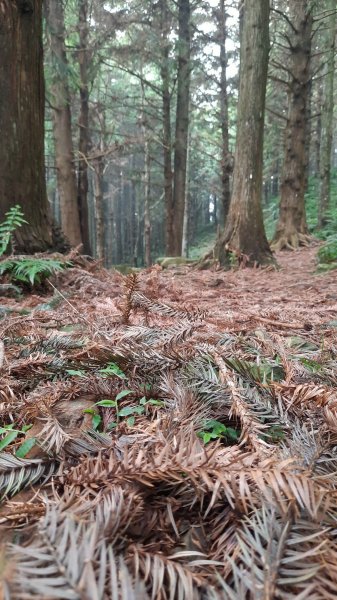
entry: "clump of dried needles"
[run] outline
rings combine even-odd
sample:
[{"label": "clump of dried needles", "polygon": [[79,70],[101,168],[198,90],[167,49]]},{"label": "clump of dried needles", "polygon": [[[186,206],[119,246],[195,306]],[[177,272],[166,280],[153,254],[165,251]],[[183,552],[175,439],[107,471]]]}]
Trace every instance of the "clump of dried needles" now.
[{"label": "clump of dried needles", "polygon": [[97,274],[83,262],[61,277],[59,295],[32,307],[26,316],[9,311],[0,322],[0,416],[1,420],[0,463],[0,598],[8,600],[42,599],[97,600],[207,600],[333,599],[337,597],[337,417],[335,337],[333,327],[323,323],[310,328],[304,321],[260,313],[241,324],[228,313],[220,319],[215,310],[182,304],[180,294],[172,288],[168,302],[169,278],[155,268],[140,275]]}]

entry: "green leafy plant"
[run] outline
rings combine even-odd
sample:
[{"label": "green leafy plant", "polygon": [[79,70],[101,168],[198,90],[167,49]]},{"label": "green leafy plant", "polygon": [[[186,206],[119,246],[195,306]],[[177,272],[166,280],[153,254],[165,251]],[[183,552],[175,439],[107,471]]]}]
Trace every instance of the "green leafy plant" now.
[{"label": "green leafy plant", "polygon": [[336,235],[330,237],[327,241],[319,250],[317,254],[318,262],[318,271],[321,272],[329,271],[329,270],[337,268],[337,239]]},{"label": "green leafy plant", "polygon": [[107,364],[107,366],[99,370],[98,372],[103,375],[110,376],[114,375],[122,379],[126,379],[126,375],[125,374],[116,363],[112,362]]},{"label": "green leafy plant", "polygon": [[[25,435],[28,430],[33,426],[31,425],[27,425],[22,427],[21,429],[15,428],[14,424],[10,424],[0,428],[0,435],[3,436],[0,442],[0,451],[2,451],[13,442],[21,435]],[[19,458],[24,458],[31,449],[36,443],[36,438],[32,437],[27,439],[20,445],[16,451],[15,455]]]},{"label": "green leafy plant", "polygon": [[319,262],[324,263],[328,263],[332,262],[337,261],[337,237],[335,236],[336,237],[331,237],[318,251],[318,256]]},{"label": "green leafy plant", "polygon": [[[152,399],[147,400],[145,396],[140,399],[138,405],[127,406],[120,409],[117,402],[128,395],[133,393],[132,390],[128,390],[126,389],[117,394],[115,400],[105,399],[98,401],[94,405],[106,408],[114,408],[116,411],[116,421],[109,422],[108,430],[115,428],[118,424],[121,418],[127,417],[126,421],[129,426],[133,426],[135,422],[135,416],[144,414],[146,410],[146,405],[163,406],[163,401]],[[96,412],[94,408],[84,410],[85,413],[93,415],[92,422],[92,427],[96,430],[100,426],[102,419]]]},{"label": "green leafy plant", "polygon": [[220,439],[224,439],[229,442],[238,440],[240,435],[238,431],[230,427],[225,426],[224,424],[216,420],[212,419],[210,420],[204,421],[202,430],[198,432],[198,436],[202,439],[205,444],[209,443],[211,440]]},{"label": "green leafy plant", "polygon": [[19,258],[9,258],[0,263],[0,275],[7,273],[9,274],[11,281],[26,284],[33,286],[41,284],[46,278],[72,265],[71,263],[49,258],[43,258],[21,257]]},{"label": "green leafy plant", "polygon": [[13,234],[16,230],[18,228],[27,223],[27,222],[24,218],[24,213],[19,205],[15,205],[9,209],[5,216],[5,220],[0,224],[0,256],[2,256],[6,251],[11,242],[12,250],[14,245],[13,238]]}]

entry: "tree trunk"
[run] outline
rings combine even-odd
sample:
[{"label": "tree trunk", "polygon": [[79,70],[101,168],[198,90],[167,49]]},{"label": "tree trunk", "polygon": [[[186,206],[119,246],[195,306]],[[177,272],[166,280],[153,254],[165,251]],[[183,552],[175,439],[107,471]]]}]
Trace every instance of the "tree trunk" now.
[{"label": "tree trunk", "polygon": [[102,157],[99,157],[93,161],[94,181],[94,199],[95,203],[96,243],[96,253],[98,259],[105,259],[104,237],[104,208],[103,185],[104,161]]},{"label": "tree trunk", "polygon": [[44,90],[42,36],[42,0],[31,0],[24,3],[17,1],[2,3],[0,14],[0,77],[1,83],[0,116],[0,128],[2,140],[0,147],[0,222],[9,208],[16,204],[20,205],[29,224],[19,229],[16,234],[16,249],[20,252],[34,252],[48,249],[52,245],[44,167]]},{"label": "tree trunk", "polygon": [[262,190],[263,143],[265,102],[269,49],[269,0],[245,0],[242,8],[243,14],[240,65],[240,76],[237,127],[237,136],[234,168],[232,197],[225,230],[216,243],[214,254],[222,266],[229,263],[229,251],[234,252],[240,262],[248,266],[269,263],[273,260],[265,234],[261,204]]},{"label": "tree trunk", "polygon": [[280,250],[285,248],[292,249],[306,243],[309,238],[305,210],[305,197],[307,174],[307,141],[309,130],[307,121],[310,96],[311,71],[310,67],[311,59],[312,17],[309,0],[299,0],[291,4],[290,11],[290,17],[293,27],[291,44],[291,56],[289,72],[291,77],[289,85],[287,123],[285,133],[285,144],[284,157],[281,181],[281,193],[279,217],[273,241],[273,247]]},{"label": "tree trunk", "polygon": [[321,145],[322,127],[322,121],[323,99],[323,86],[320,80],[318,88],[316,103],[317,111],[318,115],[317,116],[316,130],[314,150],[315,155],[314,158],[314,173],[316,178],[318,178],[320,174]]},{"label": "tree trunk", "polygon": [[190,212],[190,182],[189,178],[190,164],[190,144],[191,142],[189,138],[187,153],[186,172],[185,202],[184,203],[183,231],[182,244],[182,255],[184,258],[188,258],[189,252],[189,234]]},{"label": "tree trunk", "polygon": [[220,79],[220,112],[222,140],[221,177],[221,193],[220,216],[220,227],[225,226],[230,204],[230,175],[232,172],[232,156],[229,151],[228,105],[227,84],[227,54],[226,50],[227,28],[226,23],[227,17],[225,7],[225,0],[220,0],[219,19],[220,65],[221,72]]},{"label": "tree trunk", "polygon": [[330,0],[329,7],[332,12],[329,23],[329,28],[327,32],[328,51],[327,72],[325,79],[323,96],[322,119],[321,153],[320,158],[320,192],[319,203],[318,226],[320,228],[327,224],[327,212],[330,204],[331,184],[331,159],[333,131],[334,93],[335,60],[336,38],[336,4],[335,0]]},{"label": "tree trunk", "polygon": [[79,36],[79,48],[78,57],[80,76],[80,111],[78,123],[79,127],[79,151],[78,174],[78,185],[77,194],[80,219],[81,235],[83,243],[83,249],[85,254],[91,254],[89,231],[88,196],[88,170],[87,159],[90,145],[89,122],[89,52],[88,48],[89,40],[88,11],[88,0],[79,0],[79,18],[78,22]]},{"label": "tree trunk", "polygon": [[173,224],[170,248],[170,254],[174,256],[181,256],[182,248],[183,225],[186,181],[186,171],[189,121],[189,105],[191,66],[190,57],[190,0],[179,0],[178,4],[179,10],[178,64],[177,99],[176,120],[174,165],[173,209]]},{"label": "tree trunk", "polygon": [[171,117],[171,103],[170,84],[169,57],[171,44],[169,39],[170,29],[170,21],[167,0],[160,0],[161,14],[161,67],[160,69],[161,75],[162,111],[163,127],[163,150],[164,172],[164,195],[165,217],[165,249],[166,255],[171,255],[171,245],[173,237],[173,182],[172,159]]},{"label": "tree trunk", "polygon": [[151,265],[151,230],[150,207],[150,163],[149,134],[147,128],[145,109],[145,93],[144,86],[142,83],[142,131],[144,147],[144,170],[143,174],[144,204],[144,252],[145,266],[148,267]]},{"label": "tree trunk", "polygon": [[68,63],[65,48],[64,16],[62,1],[46,0],[45,5],[45,13],[50,43],[52,70],[52,81],[51,96],[53,127],[55,146],[55,157],[58,189],[61,209],[61,226],[64,234],[72,246],[77,246],[82,243],[77,198],[77,188],[73,147],[71,125],[71,119],[70,98],[67,71]]},{"label": "tree trunk", "polygon": [[119,264],[123,261],[123,246],[122,223],[122,198],[124,183],[124,173],[121,167],[119,170],[118,182],[118,186],[115,193],[114,202],[115,233],[116,255],[116,263]]}]

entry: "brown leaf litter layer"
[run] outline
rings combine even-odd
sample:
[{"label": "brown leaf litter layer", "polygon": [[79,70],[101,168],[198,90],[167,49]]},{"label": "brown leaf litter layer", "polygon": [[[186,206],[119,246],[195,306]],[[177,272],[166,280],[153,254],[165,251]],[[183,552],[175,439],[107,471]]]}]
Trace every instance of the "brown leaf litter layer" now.
[{"label": "brown leaf litter layer", "polygon": [[[50,295],[31,295],[22,300],[2,298],[0,329],[0,406],[2,451],[0,457],[0,599],[156,599],[161,600],[335,598],[337,594],[336,510],[337,506],[337,408],[336,379],[337,285],[335,272],[315,276],[315,249],[307,248],[278,256],[282,270],[197,271],[189,267],[163,271],[158,267],[125,277],[73,256],[73,267],[50,282]],[[14,430],[18,431],[5,446],[6,436]]]}]

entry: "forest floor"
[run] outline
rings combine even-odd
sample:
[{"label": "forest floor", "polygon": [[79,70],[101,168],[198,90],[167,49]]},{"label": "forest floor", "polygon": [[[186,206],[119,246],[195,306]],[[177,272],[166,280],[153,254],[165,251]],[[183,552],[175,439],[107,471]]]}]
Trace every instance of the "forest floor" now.
[{"label": "forest floor", "polygon": [[0,298],[0,374],[0,599],[43,598],[104,599],[234,600],[268,598],[337,598],[337,360],[337,271],[316,275],[317,246],[277,255],[280,270],[200,271],[190,266],[163,270],[158,266],[125,277],[74,255],[73,266],[51,281],[45,291],[17,298]]}]

